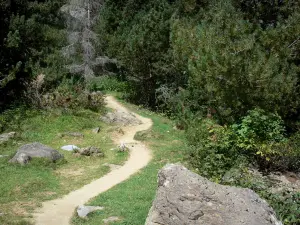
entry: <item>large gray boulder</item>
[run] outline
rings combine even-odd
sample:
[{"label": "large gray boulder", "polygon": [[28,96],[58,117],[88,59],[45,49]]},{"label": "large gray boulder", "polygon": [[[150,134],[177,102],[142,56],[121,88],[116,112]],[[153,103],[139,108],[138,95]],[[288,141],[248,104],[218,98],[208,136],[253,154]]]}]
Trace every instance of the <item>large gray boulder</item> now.
[{"label": "large gray boulder", "polygon": [[15,155],[9,162],[14,163],[26,164],[33,158],[46,158],[54,162],[64,157],[63,156],[62,154],[61,154],[56,150],[44,145],[40,143],[34,142],[36,143],[32,143],[24,145],[20,147]]},{"label": "large gray boulder", "polygon": [[158,173],[158,188],[155,199],[145,224],[148,225],[226,225],[283,225],[280,221],[276,219],[273,209],[269,207],[267,203],[251,190],[247,189],[221,185],[212,182],[192,172],[180,165],[171,164],[166,166]]}]

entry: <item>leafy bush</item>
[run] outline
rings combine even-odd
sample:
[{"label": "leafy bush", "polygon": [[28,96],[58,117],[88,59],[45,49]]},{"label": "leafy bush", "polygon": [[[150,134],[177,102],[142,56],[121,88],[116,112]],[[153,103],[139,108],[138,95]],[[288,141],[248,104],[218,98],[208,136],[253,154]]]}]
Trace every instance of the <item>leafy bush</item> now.
[{"label": "leafy bush", "polygon": [[232,125],[231,127],[235,135],[234,136],[235,144],[240,150],[248,151],[247,154],[258,155],[265,158],[268,162],[270,160],[269,156],[276,155],[281,155],[281,152],[275,150],[279,148],[274,148],[277,144],[286,140],[284,136],[285,129],[284,128],[282,119],[276,114],[268,113],[261,109],[255,109],[248,112],[247,116],[243,117],[241,123]]},{"label": "leafy bush", "polygon": [[187,138],[191,146],[189,153],[189,159],[191,164],[198,170],[200,174],[213,179],[219,182],[225,172],[233,166],[238,157],[237,152],[233,145],[231,138],[232,135],[230,130],[226,127],[219,126],[213,121],[209,119],[205,119],[197,123],[193,122],[194,125],[190,125],[187,131]]},{"label": "leafy bush", "polygon": [[242,159],[248,159],[249,162],[253,162],[262,169],[283,170],[287,169],[292,170],[300,170],[300,166],[299,162],[300,156],[300,152],[297,145],[299,141],[299,135],[294,136],[289,141],[284,135],[284,128],[282,119],[277,114],[267,113],[260,109],[255,109],[248,112],[247,116],[243,117],[240,123],[229,126],[223,126],[217,125],[212,119],[206,119],[199,122],[193,121],[189,126],[187,133],[187,138],[191,147],[189,154],[189,158],[192,165],[198,168],[199,172],[204,175],[216,179],[220,179],[226,171],[233,167],[236,163]]}]

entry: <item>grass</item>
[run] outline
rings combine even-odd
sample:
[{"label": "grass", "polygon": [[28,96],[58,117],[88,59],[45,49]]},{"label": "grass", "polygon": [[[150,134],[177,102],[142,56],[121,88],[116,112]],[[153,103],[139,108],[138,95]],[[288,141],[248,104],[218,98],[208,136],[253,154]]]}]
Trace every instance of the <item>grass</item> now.
[{"label": "grass", "polygon": [[152,151],[153,155],[153,159],[146,167],[126,181],[93,199],[88,203],[89,205],[102,206],[106,207],[104,211],[98,211],[91,213],[87,219],[81,219],[75,214],[71,222],[76,225],[96,225],[103,224],[102,220],[112,216],[117,216],[121,220],[110,224],[135,225],[140,225],[144,224],[149,210],[154,199],[157,186],[157,173],[166,163],[172,163],[183,162],[185,148],[183,131],[174,130],[172,122],[164,117],[138,107],[123,102],[128,108],[143,116],[151,118],[154,123],[152,128],[147,132],[143,132],[136,135],[137,139],[144,140]]},{"label": "grass", "polygon": [[[0,146],[0,155],[9,155],[9,157],[0,158],[0,213],[5,213],[0,218],[0,225],[21,224],[30,224],[31,213],[36,207],[40,206],[42,201],[53,199],[57,198],[90,182],[94,179],[101,177],[109,171],[109,167],[102,164],[108,163],[121,164],[127,159],[127,153],[109,150],[116,147],[111,141],[109,131],[110,127],[103,123],[99,119],[99,114],[89,111],[83,111],[76,113],[76,115],[56,113],[28,111],[18,119],[19,123],[11,124],[6,131],[14,130],[18,133],[18,137],[6,144]],[[17,165],[8,163],[8,159],[10,159],[21,145],[33,142],[39,142],[58,150],[64,155],[64,159],[56,163],[36,159],[26,166]],[[95,146],[100,148],[105,154],[104,158],[99,157],[75,156],[70,152],[60,150],[61,146],[73,143],[79,147]],[[80,132],[84,134],[84,138],[60,136],[60,134],[66,132]],[[101,130],[97,135],[91,131],[96,127],[101,127]]]}]

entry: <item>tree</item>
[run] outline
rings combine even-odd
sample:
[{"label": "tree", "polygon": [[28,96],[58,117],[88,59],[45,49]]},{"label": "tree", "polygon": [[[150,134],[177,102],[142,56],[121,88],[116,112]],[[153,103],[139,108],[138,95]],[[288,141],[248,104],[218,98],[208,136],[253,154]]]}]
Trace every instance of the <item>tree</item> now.
[{"label": "tree", "polygon": [[92,30],[93,26],[97,21],[99,17],[99,12],[102,5],[104,1],[90,0],[70,0],[68,4],[64,5],[60,10],[65,14],[66,18],[67,31],[69,45],[63,48],[63,55],[72,63],[68,67],[70,73],[75,74],[83,74],[85,80],[87,81],[95,76],[94,71],[95,66],[103,66],[109,62],[115,62],[114,60],[110,60],[108,57],[104,57],[96,56],[97,34]]},{"label": "tree", "polygon": [[1,22],[0,42],[0,110],[9,102],[19,97],[24,90],[26,81],[32,78],[33,72],[32,72],[34,64],[39,63],[46,64],[43,62],[45,58],[52,50],[56,44],[52,38],[50,41],[48,34],[48,30],[53,27],[58,30],[59,22],[57,12],[63,2],[59,0],[49,1],[51,0],[45,0],[37,2],[33,1],[15,0],[17,1],[0,0],[0,24]]},{"label": "tree", "polygon": [[189,82],[187,90],[190,94],[190,101],[195,106],[193,110],[198,111],[202,109],[211,111],[223,122],[231,122],[246,114],[248,110],[259,107],[269,112],[277,112],[284,118],[299,109],[299,102],[297,98],[299,87],[298,69],[291,56],[293,52],[289,45],[295,41],[300,28],[297,22],[290,19],[288,25],[279,26],[275,28],[263,29],[249,21],[243,20],[243,14],[229,1],[220,2],[216,1],[205,14],[203,19],[191,27],[189,20],[179,20],[173,30],[173,46],[175,58],[182,62],[187,61],[186,70],[189,75]]}]

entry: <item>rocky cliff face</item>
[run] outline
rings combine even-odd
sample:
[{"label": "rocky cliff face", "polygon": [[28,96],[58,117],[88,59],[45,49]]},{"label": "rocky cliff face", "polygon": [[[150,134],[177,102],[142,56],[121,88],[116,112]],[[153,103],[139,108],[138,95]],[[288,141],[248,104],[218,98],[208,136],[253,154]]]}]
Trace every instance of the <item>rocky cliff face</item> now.
[{"label": "rocky cliff face", "polygon": [[171,164],[166,166],[158,173],[158,188],[154,202],[147,218],[146,225],[210,225],[283,225],[280,221],[276,219],[275,213],[271,207],[255,193],[249,189],[220,185],[212,182],[192,172],[180,165]]}]

